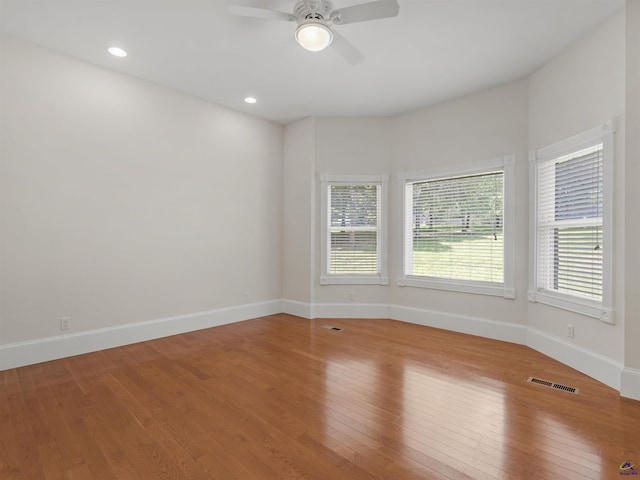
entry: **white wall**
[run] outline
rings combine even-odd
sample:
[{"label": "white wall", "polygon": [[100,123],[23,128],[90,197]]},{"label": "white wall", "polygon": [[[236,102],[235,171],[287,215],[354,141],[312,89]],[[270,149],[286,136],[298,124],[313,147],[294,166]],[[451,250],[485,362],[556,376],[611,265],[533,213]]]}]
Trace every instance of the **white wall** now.
[{"label": "white wall", "polygon": [[[317,150],[316,168],[317,174],[342,175],[378,175],[388,173],[391,150],[391,120],[387,118],[325,118],[317,118],[316,139]],[[344,303],[355,302],[354,308],[363,311],[362,304],[388,304],[388,288],[380,285],[319,285],[319,273],[314,280],[315,299],[317,304],[342,304],[345,312],[351,307]],[[315,200],[317,221],[316,228],[319,243],[320,222],[322,221],[320,209],[320,193],[319,188]],[[320,271],[320,251],[315,256],[316,273]],[[348,296],[350,292],[354,294],[351,300]]]},{"label": "white wall", "polygon": [[[430,166],[440,168],[443,163],[457,165],[485,161],[516,154],[516,210],[528,209],[527,182],[527,80],[522,80],[439,105],[392,118],[318,118],[289,125],[285,129],[285,153],[285,164],[285,188],[296,192],[295,197],[285,191],[285,236],[293,239],[285,247],[285,252],[295,252],[296,258],[303,258],[311,236],[311,252],[314,263],[311,274],[311,295],[306,295],[309,271],[303,261],[285,267],[285,310],[293,313],[306,311],[305,316],[348,316],[393,317],[524,342],[526,318],[527,238],[527,216],[518,215],[515,239],[516,247],[517,297],[514,301],[501,298],[396,286],[402,262],[402,239],[400,190],[396,177],[399,171],[428,170]],[[391,285],[319,285],[320,253],[318,249],[320,225],[320,192],[302,188],[312,171],[315,176],[314,186],[318,184],[317,174],[390,174],[387,230],[389,234],[388,263]],[[287,308],[287,299],[305,303],[307,310]],[[315,207],[312,219],[307,216],[307,204],[309,197]],[[407,319],[397,308],[410,308]],[[486,321],[480,329],[474,324],[475,320]],[[294,179],[299,185],[291,186],[288,178]],[[356,295],[353,301],[348,300],[350,291]],[[288,233],[289,225],[296,230]],[[442,315],[448,318],[441,324]]]},{"label": "white wall", "polygon": [[[248,304],[281,299],[282,184],[283,126],[227,110],[197,99],[8,38],[3,38],[1,53],[0,130],[3,134],[0,152],[0,235],[2,242],[0,253],[0,345],[118,326],[246,304],[243,293],[248,292]],[[60,332],[59,318],[71,316],[71,332]]]},{"label": "white wall", "polygon": [[[528,207],[527,184],[527,80],[521,80],[418,111],[394,117],[392,121],[393,151],[390,167],[392,181],[391,210],[390,288],[392,304],[458,316],[522,325],[526,323],[527,226],[525,213]],[[396,177],[398,172],[427,172],[431,169],[471,164],[503,157],[512,154],[516,156],[516,209],[517,215],[515,233],[516,300],[495,297],[409,287],[397,287],[397,280],[402,273],[402,220],[401,189]]]},{"label": "white wall", "polygon": [[[616,129],[616,148],[614,202],[615,217],[614,246],[614,313],[617,320],[617,325],[606,324],[598,320],[540,304],[530,304],[528,314],[530,326],[577,346],[618,361],[622,363],[624,354],[624,272],[625,254],[624,241],[625,207],[624,192],[625,164],[624,160],[625,64],[625,12],[619,12],[589,35],[541,68],[530,77],[529,104],[529,148],[534,149],[542,147],[612,120]],[[567,324],[575,325],[575,339],[567,339]]]},{"label": "white wall", "polygon": [[290,304],[284,308],[290,313],[307,317],[311,316],[309,309],[313,302],[314,262],[315,240],[314,236],[315,206],[313,202],[315,189],[316,135],[315,137],[316,121],[313,117],[289,124],[285,128],[284,168],[284,211],[283,250],[283,298]]},{"label": "white wall", "polygon": [[638,210],[640,203],[640,191],[638,187],[640,180],[640,2],[636,0],[627,0],[626,5],[626,127],[630,134],[626,136],[625,189],[625,196],[626,209],[624,213],[625,223],[625,253],[624,264],[626,268],[625,277],[625,359],[625,374],[622,381],[622,393],[640,400],[640,274],[640,250],[638,246],[640,242],[640,224]]}]

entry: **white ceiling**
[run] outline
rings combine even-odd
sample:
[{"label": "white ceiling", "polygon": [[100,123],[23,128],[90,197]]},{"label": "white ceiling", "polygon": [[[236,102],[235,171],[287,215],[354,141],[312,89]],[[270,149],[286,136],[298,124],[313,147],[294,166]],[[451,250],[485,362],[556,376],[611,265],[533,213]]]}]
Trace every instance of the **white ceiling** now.
[{"label": "white ceiling", "polygon": [[[361,64],[352,66],[330,48],[318,53],[306,52],[292,39],[296,24],[231,16],[226,7],[232,3],[291,11],[295,0],[0,0],[0,31],[102,66],[138,77],[241,111],[282,123],[308,116],[385,116],[401,113],[529,75],[623,6],[624,0],[400,0],[400,15],[395,18],[338,26],[339,32],[367,56]],[[122,46],[130,54],[124,59],[112,57],[105,50],[112,45]],[[366,0],[333,0],[336,8],[357,4]],[[255,105],[246,105],[242,100],[250,94],[260,101]]]}]

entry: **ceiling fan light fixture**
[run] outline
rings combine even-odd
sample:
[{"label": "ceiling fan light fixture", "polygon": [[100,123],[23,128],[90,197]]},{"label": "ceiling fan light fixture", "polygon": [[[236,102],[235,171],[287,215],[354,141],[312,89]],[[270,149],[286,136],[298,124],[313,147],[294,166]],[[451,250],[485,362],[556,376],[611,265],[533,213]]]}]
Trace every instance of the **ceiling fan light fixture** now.
[{"label": "ceiling fan light fixture", "polygon": [[295,39],[302,47],[309,51],[315,52],[323,50],[330,45],[333,39],[333,34],[331,30],[328,26],[321,22],[314,20],[315,21],[306,22],[299,25],[295,33]]}]

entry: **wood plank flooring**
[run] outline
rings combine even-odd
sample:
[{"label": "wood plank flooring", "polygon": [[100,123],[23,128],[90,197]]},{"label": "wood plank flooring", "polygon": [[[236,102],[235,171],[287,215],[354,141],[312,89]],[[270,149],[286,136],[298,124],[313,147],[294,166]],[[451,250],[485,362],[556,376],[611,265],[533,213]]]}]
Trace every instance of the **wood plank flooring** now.
[{"label": "wood plank flooring", "polygon": [[[526,347],[387,320],[306,320],[282,314],[71,358],[0,372],[0,479],[127,479],[221,479],[254,480],[277,479],[597,479],[640,478],[621,475],[620,465],[630,460],[640,472],[640,402],[622,399],[617,392]],[[530,375],[579,388],[578,396],[525,382]],[[324,323],[343,327],[342,333],[321,328]]]}]

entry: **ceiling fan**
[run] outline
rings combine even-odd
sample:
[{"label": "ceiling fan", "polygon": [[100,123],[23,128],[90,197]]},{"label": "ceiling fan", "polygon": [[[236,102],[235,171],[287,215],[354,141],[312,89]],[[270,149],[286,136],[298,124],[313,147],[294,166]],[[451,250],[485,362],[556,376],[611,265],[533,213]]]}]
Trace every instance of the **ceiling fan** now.
[{"label": "ceiling fan", "polygon": [[296,22],[298,26],[295,32],[295,39],[304,48],[310,51],[319,51],[331,45],[341,55],[352,64],[358,64],[364,59],[364,55],[332,27],[339,25],[373,20],[397,16],[399,12],[399,5],[397,0],[378,0],[342,8],[335,9],[331,0],[297,0],[291,13],[284,12],[273,9],[239,5],[231,5],[227,8],[231,14],[264,19]]}]

